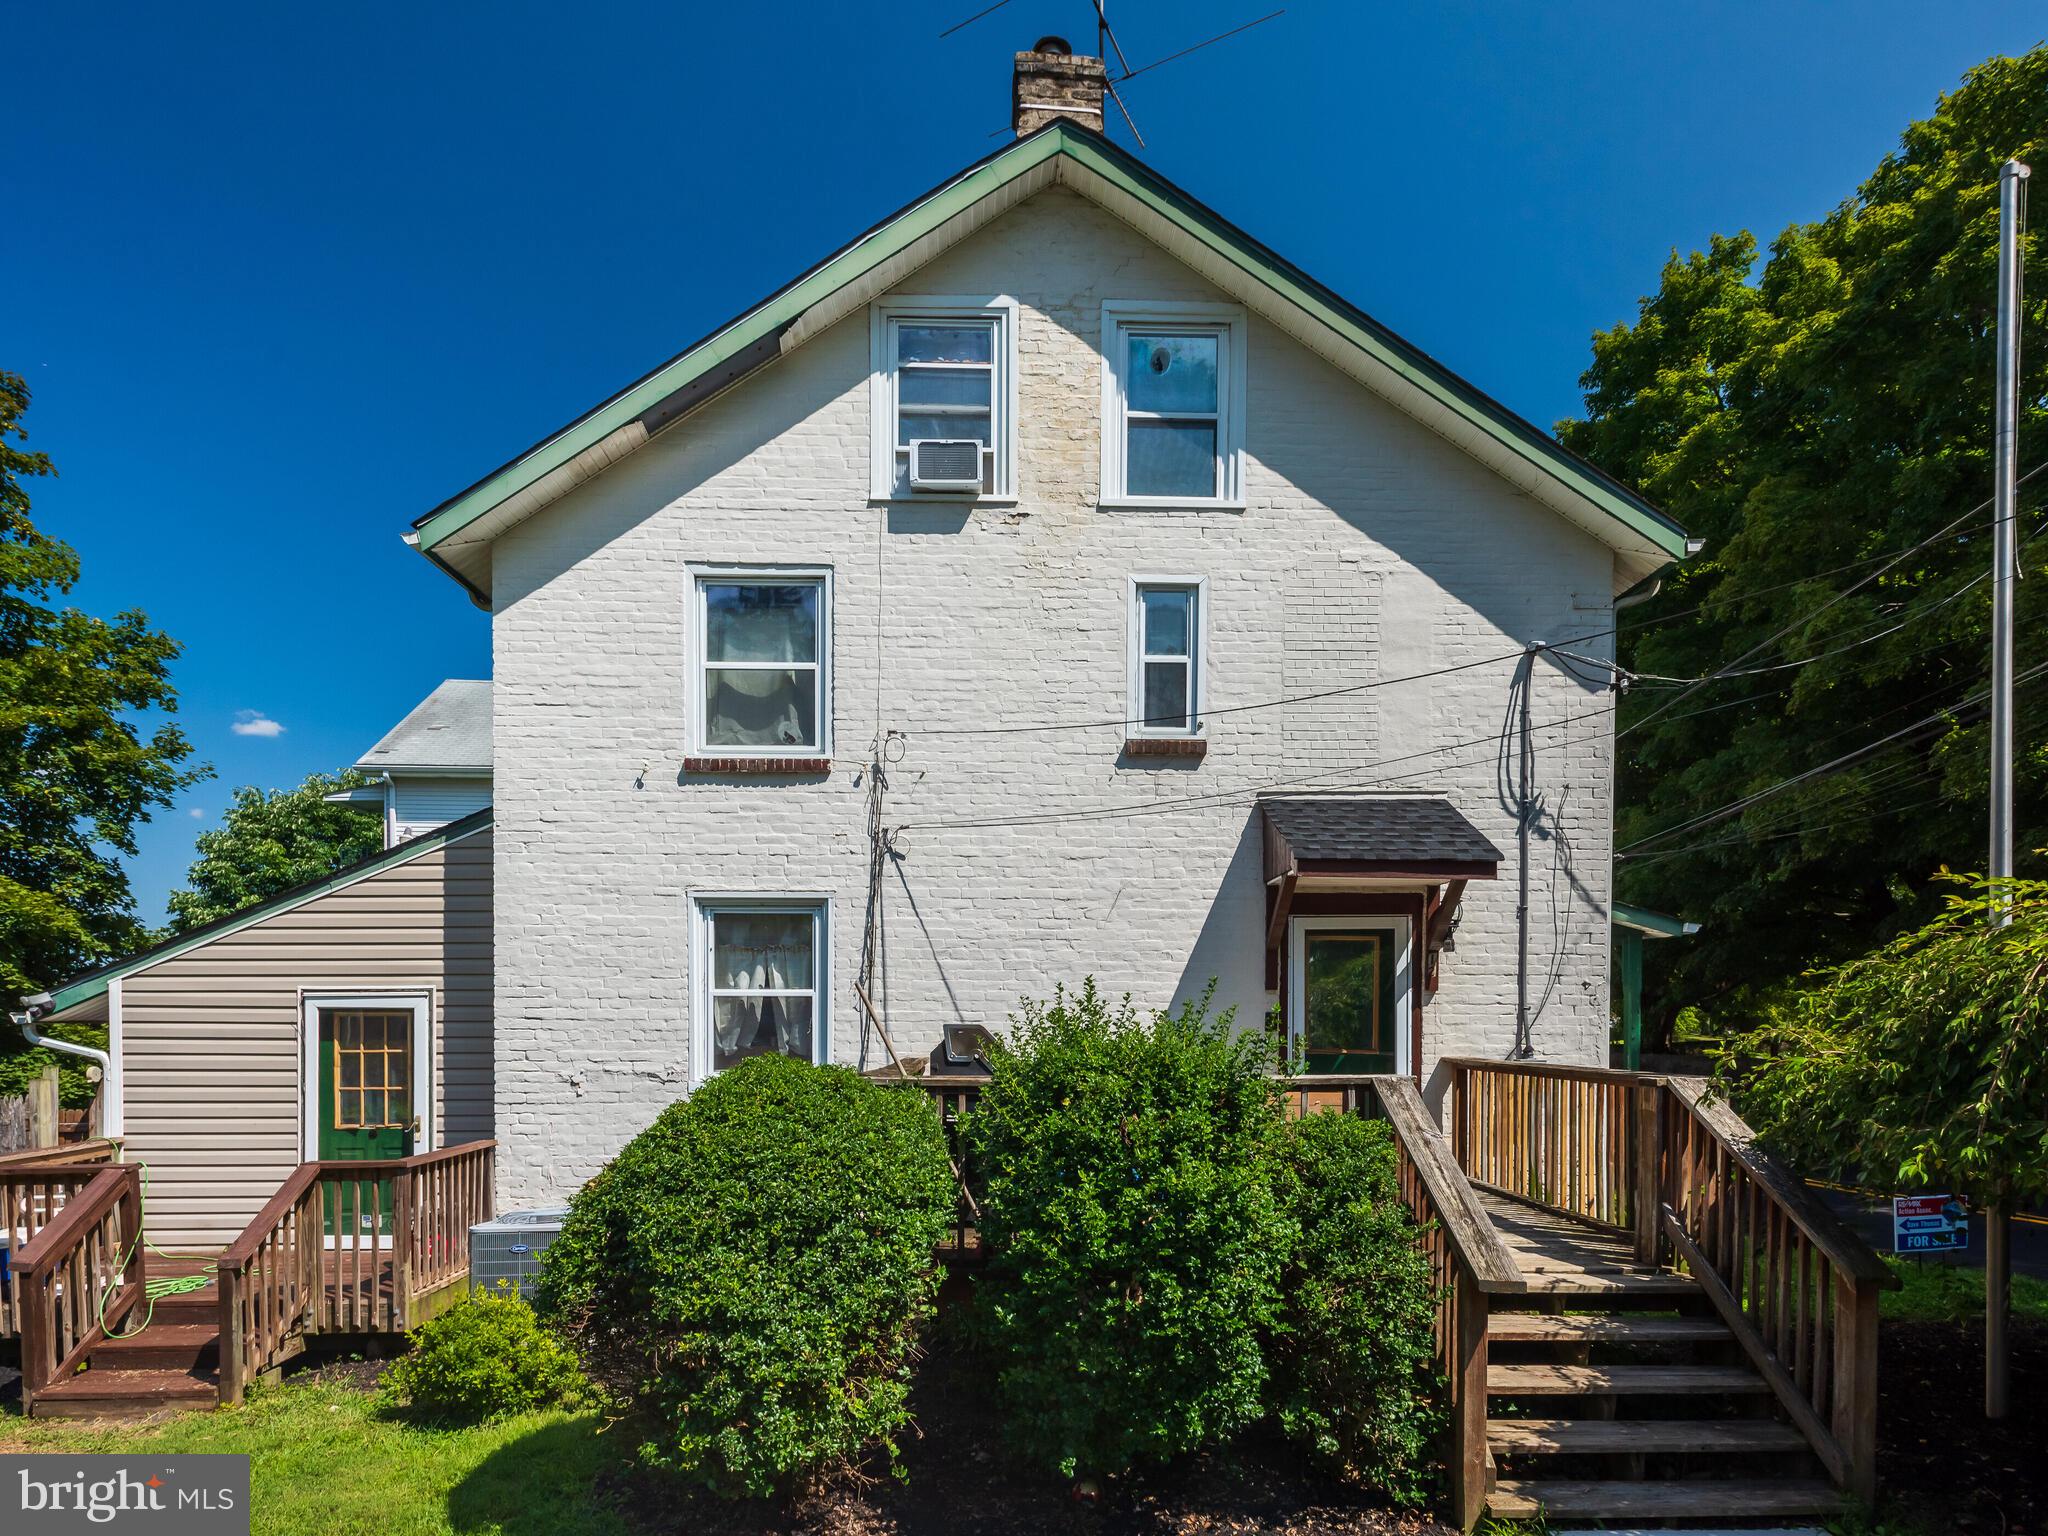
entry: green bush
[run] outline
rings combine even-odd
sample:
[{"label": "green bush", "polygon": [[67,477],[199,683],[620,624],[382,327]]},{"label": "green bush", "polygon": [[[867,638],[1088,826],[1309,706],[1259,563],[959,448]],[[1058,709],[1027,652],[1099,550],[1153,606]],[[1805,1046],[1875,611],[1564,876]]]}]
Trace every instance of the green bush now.
[{"label": "green bush", "polygon": [[384,1405],[430,1418],[479,1423],[557,1405],[576,1406],[585,1394],[585,1385],[571,1350],[542,1327],[529,1304],[510,1293],[477,1292],[463,1299],[410,1334],[411,1351],[386,1372],[381,1389]]},{"label": "green bush", "polygon": [[1292,1234],[1272,1188],[1270,1153],[1282,1123],[1262,1037],[1231,1035],[1231,1015],[1208,1018],[1208,998],[1144,1021],[1125,1000],[1112,1007],[1089,980],[1077,995],[1058,991],[1050,1005],[1027,1002],[1009,1040],[991,1051],[992,1079],[965,1128],[972,1162],[983,1188],[981,1229],[993,1253],[977,1298],[979,1330],[995,1355],[999,1386],[1020,1451],[1064,1473],[1113,1473],[1227,1437],[1259,1416],[1266,1376],[1259,1335],[1277,1321],[1281,1272]]},{"label": "green bush", "polygon": [[662,1114],[575,1198],[569,1218],[542,1262],[541,1307],[568,1331],[592,1377],[644,1409],[643,1459],[685,1473],[720,1493],[765,1495],[813,1472],[848,1462],[877,1442],[895,1459],[894,1437],[907,1423],[908,1370],[919,1327],[930,1315],[939,1277],[934,1252],[954,1213],[955,1189],[938,1118],[919,1092],[879,1085],[848,1071],[762,1055],[723,1073]]},{"label": "green bush", "polygon": [[1285,1207],[1301,1233],[1285,1278],[1286,1309],[1269,1346],[1272,1413],[1284,1432],[1330,1470],[1376,1485],[1397,1502],[1418,1503],[1426,1496],[1430,1443],[1442,1425],[1431,1365],[1435,1294],[1411,1216],[1400,1197],[1392,1132],[1386,1124],[1324,1111],[1291,1122],[1282,1141],[1278,1181]]}]

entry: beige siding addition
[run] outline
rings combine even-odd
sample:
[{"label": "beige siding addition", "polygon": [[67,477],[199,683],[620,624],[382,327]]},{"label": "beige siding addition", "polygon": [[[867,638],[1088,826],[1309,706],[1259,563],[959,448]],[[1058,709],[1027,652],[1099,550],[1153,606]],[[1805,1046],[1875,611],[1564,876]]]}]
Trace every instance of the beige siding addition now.
[{"label": "beige siding addition", "polygon": [[152,1242],[165,1249],[217,1250],[233,1240],[301,1159],[301,1016],[306,994],[410,991],[430,997],[433,1044],[433,1143],[443,1146],[492,1135],[492,838],[488,828],[151,966],[121,982],[121,1041],[127,1158],[149,1165],[148,1222]]}]

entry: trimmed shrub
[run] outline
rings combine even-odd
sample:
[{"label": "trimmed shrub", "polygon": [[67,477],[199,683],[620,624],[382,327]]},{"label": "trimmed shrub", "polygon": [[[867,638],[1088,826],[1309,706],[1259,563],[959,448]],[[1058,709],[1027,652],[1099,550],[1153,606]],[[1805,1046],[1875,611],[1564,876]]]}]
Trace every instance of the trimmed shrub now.
[{"label": "trimmed shrub", "polygon": [[1277,1179],[1286,1210],[1302,1234],[1286,1271],[1283,1321],[1269,1344],[1272,1413],[1284,1432],[1327,1468],[1383,1489],[1395,1502],[1418,1503],[1427,1495],[1431,1442],[1443,1422],[1432,1372],[1434,1296],[1427,1259],[1416,1244],[1416,1230],[1399,1192],[1391,1127],[1349,1115],[1323,1111],[1290,1123],[1282,1140]]},{"label": "trimmed shrub", "polygon": [[877,1084],[845,1070],[761,1055],[726,1071],[665,1112],[578,1194],[542,1265],[541,1308],[565,1328],[594,1379],[644,1410],[643,1460],[687,1474],[722,1495],[767,1495],[815,1472],[843,1465],[877,1442],[895,1459],[894,1437],[908,1422],[908,1371],[919,1327],[931,1314],[938,1278],[934,1251],[954,1212],[955,1188],[938,1119],[921,1093]]},{"label": "trimmed shrub", "polygon": [[574,1406],[585,1396],[585,1384],[570,1350],[542,1328],[531,1306],[510,1293],[478,1292],[466,1297],[410,1334],[411,1351],[385,1373],[380,1390],[383,1405],[429,1418],[478,1423],[562,1404]]},{"label": "trimmed shrub", "polygon": [[1280,1277],[1292,1236],[1270,1178],[1270,1152],[1282,1121],[1261,1036],[1232,1036],[1230,1014],[1208,1018],[1208,998],[1141,1020],[1127,999],[1112,1007],[1090,979],[1076,995],[1059,989],[1050,1004],[1026,1002],[1009,1041],[993,1047],[990,1082],[965,1127],[973,1167],[983,1184],[981,1229],[993,1253],[977,1298],[978,1329],[993,1352],[1011,1429],[1021,1452],[1063,1473],[1114,1473],[1227,1437],[1260,1416],[1265,1373],[1259,1337],[1278,1317]]}]

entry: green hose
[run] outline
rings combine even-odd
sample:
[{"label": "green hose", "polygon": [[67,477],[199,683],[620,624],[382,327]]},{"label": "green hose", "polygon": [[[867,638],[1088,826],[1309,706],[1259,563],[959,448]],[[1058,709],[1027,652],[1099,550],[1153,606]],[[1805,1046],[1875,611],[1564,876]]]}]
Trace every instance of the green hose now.
[{"label": "green hose", "polygon": [[[145,1281],[144,1307],[141,1324],[125,1332],[115,1332],[107,1322],[107,1304],[119,1288],[118,1284],[100,1294],[96,1310],[101,1331],[110,1340],[134,1339],[150,1325],[157,1300],[203,1290],[211,1281],[211,1276],[203,1270],[197,1273]],[[203,1256],[167,1252],[146,1239],[146,1217],[121,1257],[117,1272],[124,1275],[140,1244],[161,1258],[177,1263],[205,1262]],[[148,1199],[149,1173],[147,1162],[139,1162],[141,1207],[146,1211]]]}]

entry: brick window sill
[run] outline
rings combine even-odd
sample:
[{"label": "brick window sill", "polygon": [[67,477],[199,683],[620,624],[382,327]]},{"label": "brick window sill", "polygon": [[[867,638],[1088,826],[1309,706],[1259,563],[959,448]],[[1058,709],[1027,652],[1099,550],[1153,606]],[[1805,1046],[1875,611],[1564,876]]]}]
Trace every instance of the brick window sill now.
[{"label": "brick window sill", "polygon": [[829,775],[832,765],[831,758],[807,756],[781,757],[753,756],[704,756],[685,758],[682,765],[685,775],[748,776],[768,776],[775,777],[808,776],[821,777]]},{"label": "brick window sill", "polygon": [[1203,759],[1207,751],[1207,740],[1202,737],[1128,737],[1124,743],[1123,752],[1126,757],[1143,758]]}]

